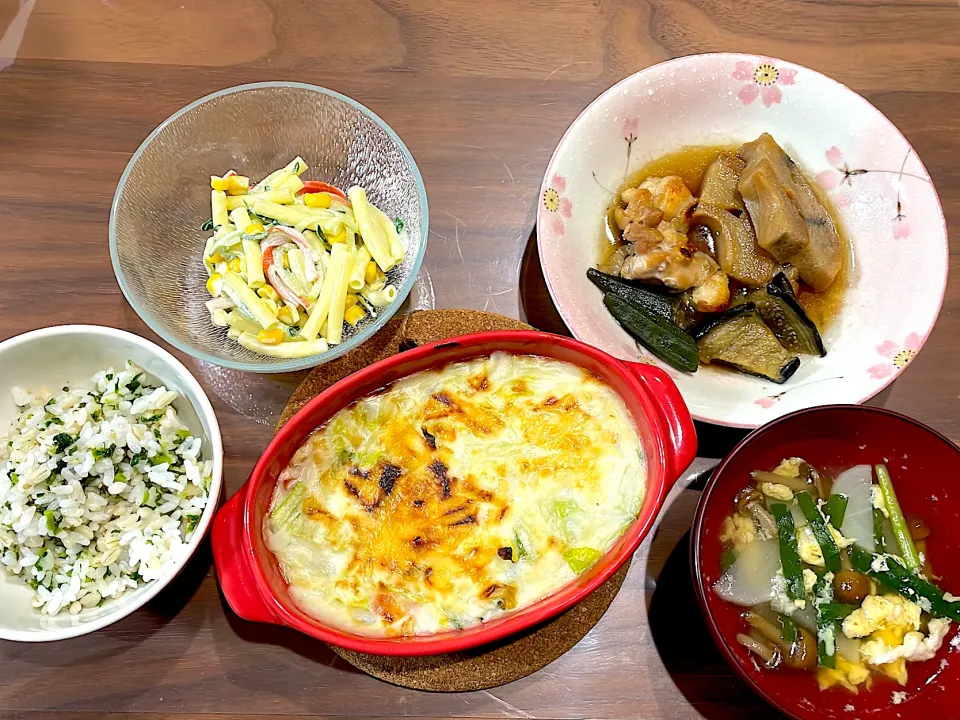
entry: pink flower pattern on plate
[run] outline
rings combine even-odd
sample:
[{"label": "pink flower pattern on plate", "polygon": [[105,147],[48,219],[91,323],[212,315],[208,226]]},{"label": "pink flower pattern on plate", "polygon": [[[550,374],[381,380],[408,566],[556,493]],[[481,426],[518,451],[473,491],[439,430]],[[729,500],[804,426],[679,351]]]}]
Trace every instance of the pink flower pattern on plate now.
[{"label": "pink flower pattern on plate", "polygon": [[760,97],[765,108],[781,102],[783,96],[779,85],[788,86],[794,84],[797,70],[790,68],[778,68],[772,62],[766,61],[755,65],[746,61],[738,61],[732,75],[734,79],[746,82],[737,94],[743,105],[750,105]]},{"label": "pink flower pattern on plate", "polygon": [[815,178],[818,184],[825,190],[831,190],[836,187],[841,177],[839,167],[843,160],[842,152],[835,146],[833,146],[825,152],[825,157],[831,168],[818,173]]},{"label": "pink flower pattern on plate", "polygon": [[849,189],[852,185],[849,172],[857,173],[857,171],[849,171],[844,162],[842,152],[834,145],[825,152],[826,161],[831,165],[830,169],[822,171],[815,176],[816,183],[824,190],[833,192],[835,206],[841,209],[848,207],[852,199]]},{"label": "pink flower pattern on plate", "polygon": [[550,224],[551,229],[556,235],[563,237],[565,233],[565,224],[564,220],[572,217],[572,202],[567,198],[563,196],[566,186],[566,180],[556,173],[551,179],[550,186],[544,190],[542,201],[544,209],[553,214]]},{"label": "pink flower pattern on plate", "polygon": [[922,337],[914,331],[906,337],[904,342],[901,346],[889,339],[876,348],[877,352],[889,360],[867,368],[867,372],[873,379],[884,379],[903,369],[916,355],[923,341]]},{"label": "pink flower pattern on plate", "polygon": [[910,226],[902,215],[895,218],[894,222],[895,226],[893,236],[896,240],[901,240],[909,237],[911,230]]}]

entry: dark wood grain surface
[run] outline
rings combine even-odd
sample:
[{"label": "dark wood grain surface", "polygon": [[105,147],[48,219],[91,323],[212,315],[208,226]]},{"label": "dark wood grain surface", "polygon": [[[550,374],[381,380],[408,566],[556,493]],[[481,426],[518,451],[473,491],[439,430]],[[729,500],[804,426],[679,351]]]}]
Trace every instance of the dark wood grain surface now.
[{"label": "dark wood grain surface", "polygon": [[[664,1],[364,0],[337,3],[253,0],[0,0],[0,192],[4,279],[0,287],[0,340],[37,327],[65,323],[95,323],[124,328],[157,340],[125,302],[113,277],[107,247],[108,206],[125,163],[151,129],[181,106],[211,91],[244,82],[283,79],[320,84],[357,98],[387,120],[405,140],[423,172],[431,205],[429,251],[411,307],[469,307],[515,316],[546,330],[565,331],[546,293],[531,237],[541,176],[559,136],[584,106],[610,84],[654,62],[698,51],[743,51],[782,57],[826,73],[865,95],[903,131],[925,162],[939,191],[951,234],[960,230],[960,7],[955,0]],[[697,497],[687,491],[667,510],[659,536],[645,544],[611,610],[575,649],[533,676],[492,691],[449,695],[402,690],[357,673],[322,645],[290,631],[243,622],[226,608],[217,589],[207,545],[169,589],[145,609],[92,636],[42,646],[0,642],[0,717],[213,719],[306,716],[767,718],[772,712],[729,672],[707,638],[691,593],[684,537]],[[300,376],[259,377],[227,372],[186,359],[212,396],[224,432],[228,494],[241,486]],[[876,400],[960,440],[960,376],[955,371],[960,345],[957,245],[942,316],[923,352],[893,387]],[[728,450],[740,433],[700,427],[701,451],[718,456]]]}]

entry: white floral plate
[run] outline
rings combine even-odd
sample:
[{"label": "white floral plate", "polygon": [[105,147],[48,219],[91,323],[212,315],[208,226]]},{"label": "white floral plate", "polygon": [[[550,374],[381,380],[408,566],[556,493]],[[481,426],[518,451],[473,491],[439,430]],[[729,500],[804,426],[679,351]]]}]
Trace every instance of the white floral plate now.
[{"label": "white floral plate", "polygon": [[[946,284],[948,250],[945,223],[935,188],[922,162],[896,127],[862,97],[823,74],[780,60],[743,54],[706,54],[675,59],[646,69],[619,82],[591,103],[566,131],[549,164],[541,190],[537,222],[539,252],[548,288],[560,313],[575,337],[623,359],[653,362],[670,372],[695,418],[712,424],[753,428],[797,409],[824,404],[865,402],[894,380],[920,349],[938,317]],[[586,269],[596,266],[602,219],[616,189],[627,175],[659,156],[683,146],[735,143],[754,139],[763,132],[769,132],[830,196],[853,250],[853,265],[842,308],[823,336],[829,354],[823,358],[804,357],[799,371],[783,386],[710,366],[689,375],[667,367],[637,346],[605,309],[600,291],[586,279]]]}]

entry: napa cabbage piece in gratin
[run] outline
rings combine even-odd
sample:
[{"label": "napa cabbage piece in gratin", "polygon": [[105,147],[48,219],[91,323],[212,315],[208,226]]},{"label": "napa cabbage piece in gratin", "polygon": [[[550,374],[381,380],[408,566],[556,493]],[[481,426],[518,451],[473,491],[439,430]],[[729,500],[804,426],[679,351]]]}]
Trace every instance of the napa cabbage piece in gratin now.
[{"label": "napa cabbage piece in gratin", "polygon": [[349,631],[375,636],[416,635],[467,627],[531,604],[551,594],[594,565],[638,516],[646,490],[646,465],[636,425],[619,394],[605,382],[574,364],[540,357],[499,353],[412,375],[341,410],[309,437],[280,476],[264,528],[266,543],[278,559],[295,603],[307,614]]}]

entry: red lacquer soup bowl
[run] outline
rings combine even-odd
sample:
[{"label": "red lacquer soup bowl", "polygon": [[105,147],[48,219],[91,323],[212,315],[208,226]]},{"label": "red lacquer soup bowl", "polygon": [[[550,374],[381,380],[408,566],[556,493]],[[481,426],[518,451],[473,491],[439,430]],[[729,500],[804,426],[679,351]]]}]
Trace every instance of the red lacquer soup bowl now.
[{"label": "red lacquer soup bowl", "polygon": [[[385,655],[430,655],[464,650],[512,635],[561,613],[598,588],[628,560],[651,527],[671,486],[696,455],[696,437],[690,415],[675,385],[664,372],[653,366],[621,361],[576,340],[533,331],[507,331],[467,335],[413,349],[380,361],[338,382],[309,402],[278,432],[261,457],[246,484],[226,503],[215,520],[212,536],[215,566],[225,596],[233,611],[247,620],[288,626],[320,640],[365,653]],[[496,352],[544,356],[578,365],[603,379],[622,397],[635,420],[647,463],[647,491],[639,516],[604,557],[590,569],[556,592],[536,603],[481,625],[429,635],[381,638],[352,633],[324,623],[300,611],[292,600],[277,560],[264,543],[262,526],[278,476],[310,433],[350,403],[408,375]]]},{"label": "red lacquer soup bowl", "polygon": [[[723,520],[732,510],[736,493],[750,482],[749,471],[773,469],[783,458],[802,457],[815,466],[834,472],[859,464],[887,464],[904,514],[918,514],[932,529],[927,544],[929,558],[940,587],[960,595],[960,486],[960,449],[948,439],[912,419],[884,409],[863,406],[837,405],[804,410],[785,416],[753,432],[732,451],[714,473],[701,498],[692,534],[692,569],[699,602],[715,642],[731,666],[771,704],[796,719],[847,720],[866,718],[960,718],[960,643],[957,624],[953,624],[938,654],[931,661],[907,663],[909,682],[904,688],[886,678],[874,683],[873,688],[854,694],[839,687],[820,691],[814,674],[784,669],[764,670],[755,663],[750,653],[736,642],[736,635],[746,627],[740,616],[746,609],[724,602],[711,589],[721,574],[721,545],[719,539]],[[894,703],[894,693],[905,693],[898,702]]]}]

